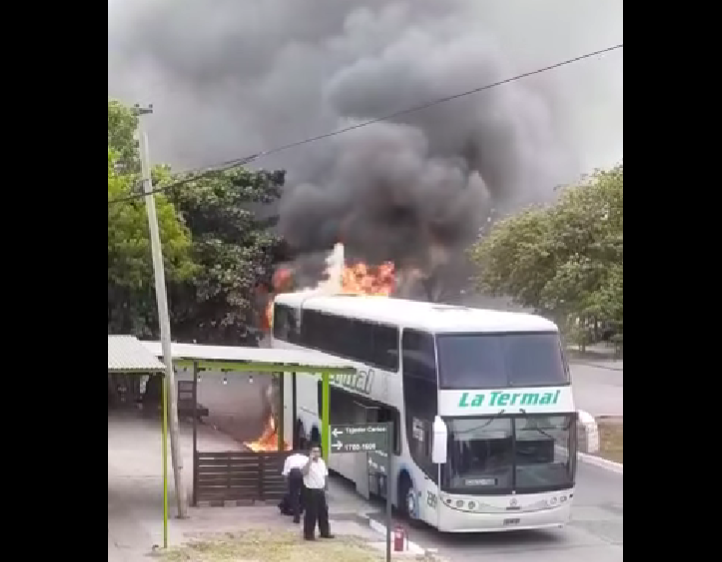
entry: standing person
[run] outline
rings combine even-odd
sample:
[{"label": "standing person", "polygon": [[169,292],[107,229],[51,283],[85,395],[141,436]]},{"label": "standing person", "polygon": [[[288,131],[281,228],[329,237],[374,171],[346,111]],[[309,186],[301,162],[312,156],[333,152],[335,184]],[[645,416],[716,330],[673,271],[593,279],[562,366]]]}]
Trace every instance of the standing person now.
[{"label": "standing person", "polygon": [[334,538],[329,529],[328,508],[325,491],[327,486],[328,469],[321,455],[320,446],[312,445],[310,451],[309,458],[302,470],[306,496],[304,520],[304,540],[315,540],[315,529],[317,521],[321,538]]},{"label": "standing person", "polygon": [[308,462],[308,457],[300,452],[296,452],[288,456],[285,461],[282,474],[287,480],[287,493],[281,505],[281,512],[287,515],[293,515],[293,523],[300,523],[300,514],[302,510],[303,475],[302,469]]}]

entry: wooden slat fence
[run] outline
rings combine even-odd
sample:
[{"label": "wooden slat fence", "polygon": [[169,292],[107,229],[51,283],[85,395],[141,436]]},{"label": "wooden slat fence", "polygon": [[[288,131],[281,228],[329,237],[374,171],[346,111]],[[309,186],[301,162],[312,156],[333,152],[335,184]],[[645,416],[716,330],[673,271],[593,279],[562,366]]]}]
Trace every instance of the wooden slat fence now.
[{"label": "wooden slat fence", "polygon": [[286,457],[291,453],[285,452],[267,452],[263,453],[245,452],[197,452],[194,461],[193,504],[200,502],[221,503],[228,501],[279,501],[285,492],[285,482],[281,473]]}]

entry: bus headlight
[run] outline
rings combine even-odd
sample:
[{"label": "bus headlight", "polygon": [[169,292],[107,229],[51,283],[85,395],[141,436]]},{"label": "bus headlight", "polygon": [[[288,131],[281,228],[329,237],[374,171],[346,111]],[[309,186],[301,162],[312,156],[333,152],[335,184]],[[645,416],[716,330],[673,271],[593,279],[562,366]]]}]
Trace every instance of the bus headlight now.
[{"label": "bus headlight", "polygon": [[470,510],[474,510],[476,506],[475,502],[471,501],[470,503],[469,501],[468,507]]},{"label": "bus headlight", "polygon": [[456,503],[456,507],[462,508],[464,505],[464,501],[462,500],[457,500]]}]

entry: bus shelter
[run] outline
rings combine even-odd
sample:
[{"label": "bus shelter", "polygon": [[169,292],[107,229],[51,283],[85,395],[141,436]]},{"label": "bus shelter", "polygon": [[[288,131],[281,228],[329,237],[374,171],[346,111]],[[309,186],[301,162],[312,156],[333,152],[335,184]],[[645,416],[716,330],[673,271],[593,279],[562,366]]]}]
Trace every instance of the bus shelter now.
[{"label": "bus shelter", "polygon": [[[165,365],[136,338],[129,335],[108,335],[108,375],[118,374],[135,375],[139,376],[157,374],[165,376]],[[167,386],[163,383],[162,400],[162,444],[163,500],[163,532],[164,548],[168,547],[168,493],[167,470]]]},{"label": "bus shelter", "polygon": [[[297,418],[296,379],[297,373],[313,373],[321,376],[322,385],[321,440],[324,458],[328,459],[329,447],[329,394],[330,376],[338,374],[356,374],[356,369],[351,363],[321,353],[296,350],[172,343],[171,348],[172,359],[175,367],[191,367],[193,376],[192,390],[193,414],[193,477],[192,500],[193,505],[203,502],[222,505],[229,501],[279,500],[284,490],[281,468],[288,453],[284,448],[284,384],[280,385],[281,412],[276,422],[278,441],[278,451],[250,452],[203,452],[198,449],[198,416],[196,410],[198,403],[198,380],[200,370],[228,373],[261,373],[285,375],[290,374],[292,378],[291,415],[295,443],[297,439],[295,422]],[[149,352],[158,357],[162,356],[161,343],[156,341],[144,341],[143,344]]]}]

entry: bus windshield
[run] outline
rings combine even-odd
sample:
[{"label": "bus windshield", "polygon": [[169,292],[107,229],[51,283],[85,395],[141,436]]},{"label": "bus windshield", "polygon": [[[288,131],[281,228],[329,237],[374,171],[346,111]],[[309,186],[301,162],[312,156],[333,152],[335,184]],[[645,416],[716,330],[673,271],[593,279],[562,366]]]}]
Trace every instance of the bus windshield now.
[{"label": "bus windshield", "polygon": [[445,334],[437,336],[437,341],[440,387],[446,389],[470,389],[515,387],[565,384],[570,381],[562,353],[559,337],[557,333],[502,333],[500,334]]},{"label": "bus windshield", "polygon": [[574,461],[576,449],[574,414],[479,418],[450,418],[446,420],[449,429],[448,460],[442,469],[443,477],[442,487],[451,493],[504,494],[509,492],[532,493],[572,487],[574,479]]}]

